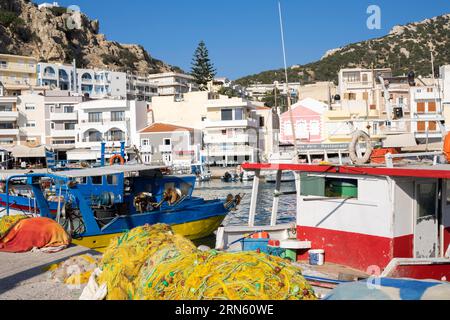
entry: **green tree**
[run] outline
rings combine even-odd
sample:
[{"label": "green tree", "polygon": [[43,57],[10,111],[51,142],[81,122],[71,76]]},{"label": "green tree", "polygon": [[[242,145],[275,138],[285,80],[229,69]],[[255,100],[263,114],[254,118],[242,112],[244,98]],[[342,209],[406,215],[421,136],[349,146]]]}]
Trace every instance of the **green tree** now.
[{"label": "green tree", "polygon": [[199,90],[206,91],[208,88],[208,83],[213,80],[216,74],[216,71],[213,64],[211,63],[208,50],[205,45],[204,41],[201,41],[198,46],[196,50],[192,61],[191,74],[194,77],[195,81],[199,86]]}]

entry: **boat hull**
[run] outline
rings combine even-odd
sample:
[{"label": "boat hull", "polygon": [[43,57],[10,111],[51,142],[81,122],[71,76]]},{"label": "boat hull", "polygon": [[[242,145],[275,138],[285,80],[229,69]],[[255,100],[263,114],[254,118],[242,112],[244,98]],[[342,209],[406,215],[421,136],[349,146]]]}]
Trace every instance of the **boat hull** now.
[{"label": "boat hull", "polygon": [[[208,237],[219,227],[225,218],[225,216],[215,216],[206,219],[171,225],[172,229],[176,234],[181,235],[191,240],[196,240]],[[115,233],[93,236],[89,236],[77,239],[73,239],[72,243],[98,251],[103,252],[109,245],[112,240],[123,234],[123,232],[119,233]]]}]

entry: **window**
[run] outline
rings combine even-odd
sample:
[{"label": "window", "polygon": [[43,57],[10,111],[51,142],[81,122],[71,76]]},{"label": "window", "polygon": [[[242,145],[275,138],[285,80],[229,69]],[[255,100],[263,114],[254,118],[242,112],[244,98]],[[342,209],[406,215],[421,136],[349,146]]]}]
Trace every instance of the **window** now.
[{"label": "window", "polygon": [[26,123],[26,127],[29,128],[35,128],[36,126],[36,122],[34,121],[29,121]]},{"label": "window", "polygon": [[117,130],[111,130],[110,133],[110,141],[124,141],[125,139],[125,135],[123,131],[119,130],[115,129]]},{"label": "window", "polygon": [[64,113],[74,113],[74,106],[64,106]]},{"label": "window", "polygon": [[320,125],[319,121],[311,121],[310,124],[310,131],[311,135],[315,135],[316,136],[320,135]]},{"label": "window", "polygon": [[428,102],[428,112],[431,113],[436,113],[437,109],[436,106],[436,102]]},{"label": "window", "polygon": [[264,117],[260,117],[259,120],[259,125],[260,127],[264,127],[265,125],[265,118]]},{"label": "window", "polygon": [[13,109],[12,105],[0,105],[0,112],[12,112],[13,110]]},{"label": "window", "polygon": [[54,130],[55,128],[55,124],[56,123],[52,122],[50,124],[51,129]]},{"label": "window", "polygon": [[103,181],[102,183],[103,178],[102,180],[103,177],[101,176],[93,176],[92,178],[91,176],[92,184],[95,185],[102,185]]},{"label": "window", "polygon": [[363,95],[363,100],[368,101],[369,99],[369,93],[368,92],[364,92]]},{"label": "window", "polygon": [[363,74],[362,77],[362,81],[366,83],[368,82],[368,74]]},{"label": "window", "polygon": [[164,139],[164,145],[169,146],[171,145],[171,139]]},{"label": "window", "polygon": [[142,146],[149,146],[149,140],[147,139],[143,139],[142,142]]},{"label": "window", "polygon": [[118,185],[118,179],[116,175],[109,175],[105,178],[107,178],[107,184],[110,185]]},{"label": "window", "polygon": [[423,102],[418,102],[417,105],[417,113],[425,113],[425,103]]},{"label": "window", "polygon": [[34,104],[26,104],[25,106],[25,110],[30,111],[34,111],[36,108]]},{"label": "window", "polygon": [[361,77],[360,72],[344,72],[343,76],[345,81],[350,83],[355,82],[359,82],[361,81]]},{"label": "window", "polygon": [[291,122],[287,121],[286,123],[285,121],[284,128],[284,134],[287,136],[291,136],[293,135]]},{"label": "window", "polygon": [[331,198],[354,199],[358,198],[358,179],[350,179],[330,178],[318,176],[311,176],[305,173],[301,174],[301,196],[311,196]]},{"label": "window", "polygon": [[89,119],[89,123],[98,123],[102,122],[102,113],[100,112],[90,112],[88,115]]},{"label": "window", "polygon": [[112,112],[111,113],[111,121],[116,122],[125,121],[125,112],[123,111],[114,111]]},{"label": "window", "polygon": [[64,129],[67,130],[75,130],[76,123],[64,123]]},{"label": "window", "polygon": [[232,109],[222,109],[221,112],[221,120],[224,121],[229,121],[233,120],[233,113]]},{"label": "window", "polygon": [[14,139],[12,138],[0,138],[0,145],[9,145],[14,144]]},{"label": "window", "polygon": [[87,177],[78,177],[80,178],[76,178],[75,181],[79,184],[87,184]]},{"label": "window", "polygon": [[244,112],[242,108],[237,108],[235,111],[235,120],[243,120],[243,118]]}]

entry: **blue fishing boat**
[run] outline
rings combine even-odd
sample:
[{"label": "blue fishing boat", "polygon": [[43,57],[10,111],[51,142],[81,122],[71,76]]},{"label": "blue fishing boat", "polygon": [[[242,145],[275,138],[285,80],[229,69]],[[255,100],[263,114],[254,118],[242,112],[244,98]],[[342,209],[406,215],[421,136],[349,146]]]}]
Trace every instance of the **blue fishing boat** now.
[{"label": "blue fishing boat", "polygon": [[[240,196],[229,195],[226,199],[207,200],[193,196],[196,180],[196,176],[167,176],[162,173],[163,167],[140,165],[114,165],[114,166],[45,173],[31,173],[7,177],[5,199],[6,214],[10,214],[15,198],[9,194],[9,189],[13,182],[18,180],[25,181],[33,193],[36,206],[40,216],[53,219],[63,225],[73,239],[73,243],[100,250],[108,246],[111,239],[133,228],[144,225],[162,223],[172,226],[174,232],[193,240],[209,236],[221,225],[226,215],[240,203]],[[42,187],[42,180],[52,180],[52,189],[56,194],[57,202],[49,202]]]}]

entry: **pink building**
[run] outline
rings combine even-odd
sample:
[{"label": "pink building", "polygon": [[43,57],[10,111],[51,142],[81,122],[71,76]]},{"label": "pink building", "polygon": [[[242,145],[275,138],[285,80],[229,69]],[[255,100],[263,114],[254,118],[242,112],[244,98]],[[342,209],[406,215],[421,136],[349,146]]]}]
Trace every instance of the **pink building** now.
[{"label": "pink building", "polygon": [[[292,106],[292,110],[295,128],[296,139],[306,143],[320,143],[324,140],[322,126],[323,128],[322,115],[327,109],[327,105],[313,99],[307,99],[303,100]],[[292,130],[290,111],[281,115],[280,124],[281,133],[280,138],[280,143],[293,143],[294,141]]]}]

